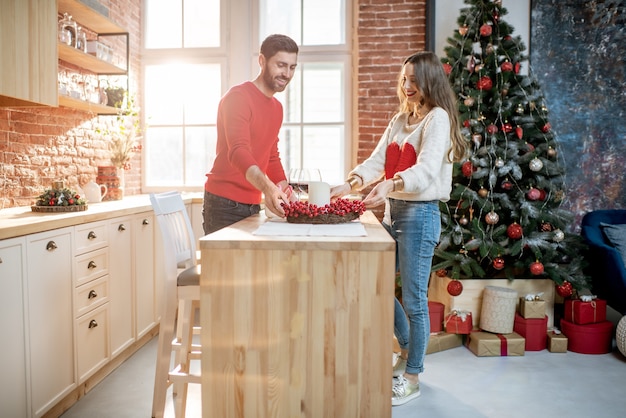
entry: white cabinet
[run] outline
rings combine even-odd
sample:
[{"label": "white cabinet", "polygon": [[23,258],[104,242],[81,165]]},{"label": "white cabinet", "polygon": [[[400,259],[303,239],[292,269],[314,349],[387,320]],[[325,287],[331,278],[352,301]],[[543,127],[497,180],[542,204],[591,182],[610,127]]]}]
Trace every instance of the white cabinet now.
[{"label": "white cabinet", "polygon": [[77,386],[75,370],[72,295],[72,227],[67,227],[31,235],[27,237],[27,288],[26,297],[28,308],[27,334],[30,348],[30,368],[31,400],[33,416],[39,417]]},{"label": "white cabinet", "polygon": [[134,297],[136,338],[140,338],[156,325],[157,321],[156,302],[154,264],[154,243],[155,239],[154,230],[154,217],[152,211],[133,218],[134,256],[135,298]]},{"label": "white cabinet", "polygon": [[111,354],[113,358],[134,342],[133,286],[132,264],[133,260],[132,251],[132,217],[127,217],[111,219],[108,225],[110,243],[108,251],[111,259],[110,272],[111,340]]},{"label": "white cabinet", "polygon": [[0,305],[2,309],[2,315],[0,315],[0,335],[4,336],[2,344],[2,356],[0,356],[0,368],[5,376],[0,381],[0,403],[3,415],[9,417],[30,417],[28,403],[26,373],[26,339],[24,317],[24,304],[23,281],[26,276],[25,237],[0,241]]},{"label": "white cabinet", "polygon": [[82,383],[107,362],[110,356],[109,339],[109,271],[108,232],[105,222],[95,222],[75,227],[74,236],[75,241],[74,262],[74,302],[75,346],[78,383]]}]

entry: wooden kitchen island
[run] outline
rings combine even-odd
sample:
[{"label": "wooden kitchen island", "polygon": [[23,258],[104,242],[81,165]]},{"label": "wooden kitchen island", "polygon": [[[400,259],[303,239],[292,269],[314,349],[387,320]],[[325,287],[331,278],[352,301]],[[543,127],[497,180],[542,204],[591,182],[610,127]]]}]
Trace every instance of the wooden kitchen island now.
[{"label": "wooden kitchen island", "polygon": [[262,213],[199,239],[202,258],[201,294],[202,394],[203,417],[286,417],[391,417],[391,392],[395,243],[370,211],[360,217],[368,236],[260,236],[252,233],[268,219]]}]

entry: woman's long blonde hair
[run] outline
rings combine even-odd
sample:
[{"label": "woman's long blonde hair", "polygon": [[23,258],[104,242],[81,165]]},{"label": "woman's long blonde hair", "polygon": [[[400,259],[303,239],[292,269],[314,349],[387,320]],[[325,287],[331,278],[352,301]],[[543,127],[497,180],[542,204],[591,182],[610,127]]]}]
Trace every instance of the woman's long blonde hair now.
[{"label": "woman's long blonde hair", "polygon": [[[468,142],[461,133],[456,97],[450,85],[439,58],[433,52],[425,51],[416,53],[405,59],[403,67],[408,64],[413,64],[414,74],[417,86],[424,100],[424,104],[430,107],[440,107],[448,113],[450,121],[450,129],[451,147],[448,153],[448,160],[452,162],[462,161],[466,156],[468,148]],[[399,112],[411,113],[412,109],[409,104],[403,87],[404,83],[403,71],[401,71],[398,82],[397,93],[400,101]]]}]

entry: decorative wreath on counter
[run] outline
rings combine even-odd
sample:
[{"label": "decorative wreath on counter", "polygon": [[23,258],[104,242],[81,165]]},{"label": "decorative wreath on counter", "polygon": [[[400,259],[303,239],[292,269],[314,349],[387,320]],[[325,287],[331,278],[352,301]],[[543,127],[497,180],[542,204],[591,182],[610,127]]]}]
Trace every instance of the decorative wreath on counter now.
[{"label": "decorative wreath on counter", "polygon": [[65,212],[86,210],[87,207],[85,199],[81,197],[78,193],[68,188],[51,188],[44,191],[38,198],[35,205],[30,208],[36,212]]},{"label": "decorative wreath on counter", "polygon": [[287,204],[283,203],[282,206],[285,211],[287,222],[292,223],[327,224],[335,224],[349,222],[357,218],[365,212],[365,205],[359,200],[338,199],[324,206],[319,206],[303,201],[292,202]]}]

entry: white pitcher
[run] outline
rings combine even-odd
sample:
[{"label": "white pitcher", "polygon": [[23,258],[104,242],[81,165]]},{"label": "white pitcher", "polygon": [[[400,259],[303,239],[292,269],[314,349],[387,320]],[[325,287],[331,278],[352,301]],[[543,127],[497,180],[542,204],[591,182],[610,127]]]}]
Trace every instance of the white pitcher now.
[{"label": "white pitcher", "polygon": [[94,203],[101,202],[106,195],[108,191],[107,185],[102,184],[101,186],[93,181],[88,182],[83,188],[86,198],[89,202]]}]

